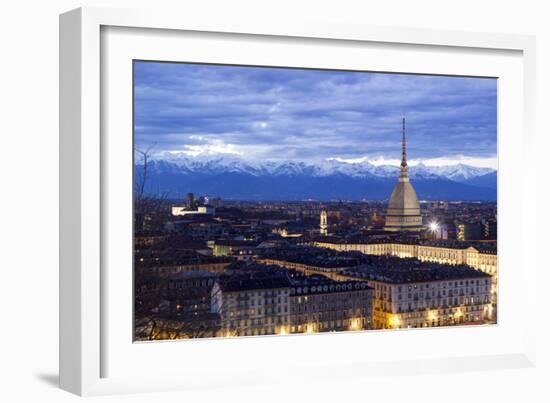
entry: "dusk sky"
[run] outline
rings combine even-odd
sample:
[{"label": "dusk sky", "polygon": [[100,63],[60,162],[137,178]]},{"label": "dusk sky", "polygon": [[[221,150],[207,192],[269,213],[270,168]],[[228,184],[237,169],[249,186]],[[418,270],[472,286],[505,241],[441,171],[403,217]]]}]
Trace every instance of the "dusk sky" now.
[{"label": "dusk sky", "polygon": [[334,158],[351,162],[367,160],[376,164],[398,164],[400,158],[401,120],[404,115],[407,121],[408,153],[412,165],[420,161],[430,165],[444,165],[462,162],[470,165],[496,168],[496,129],[497,79],[492,79],[295,69],[227,66],[147,62],[135,62],[135,144],[138,149],[151,148],[155,154],[178,153],[189,157],[204,158],[223,156],[238,157],[251,160],[284,159],[311,161]]}]

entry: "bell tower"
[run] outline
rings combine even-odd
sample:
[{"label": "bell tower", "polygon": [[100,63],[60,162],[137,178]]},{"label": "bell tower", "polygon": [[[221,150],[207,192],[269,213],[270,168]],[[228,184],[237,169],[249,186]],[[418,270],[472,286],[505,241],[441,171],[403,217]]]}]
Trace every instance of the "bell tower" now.
[{"label": "bell tower", "polygon": [[320,214],[320,231],[321,235],[327,236],[328,234],[328,216],[327,211],[323,210],[322,210]]}]

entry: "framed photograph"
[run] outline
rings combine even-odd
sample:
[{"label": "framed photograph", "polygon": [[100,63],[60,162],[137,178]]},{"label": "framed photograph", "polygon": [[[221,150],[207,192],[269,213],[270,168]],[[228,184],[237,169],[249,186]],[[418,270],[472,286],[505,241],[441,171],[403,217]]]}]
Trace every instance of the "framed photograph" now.
[{"label": "framed photograph", "polygon": [[84,8],[63,14],[60,19],[61,170],[60,381],[63,388],[82,395],[197,388],[320,379],[344,379],[348,376],[525,367],[534,363],[534,283],[536,264],[525,243],[532,228],[528,215],[533,164],[534,39],[525,36],[363,27],[310,21],[304,24],[209,20],[151,12]]}]

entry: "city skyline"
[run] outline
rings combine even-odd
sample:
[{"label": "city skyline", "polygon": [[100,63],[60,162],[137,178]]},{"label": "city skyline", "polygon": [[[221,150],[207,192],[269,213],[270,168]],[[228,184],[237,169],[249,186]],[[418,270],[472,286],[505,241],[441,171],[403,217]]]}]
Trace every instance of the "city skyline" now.
[{"label": "city skyline", "polygon": [[[492,79],[273,68],[135,62],[135,141],[136,149],[134,207],[134,341],[299,334],[493,324],[497,322],[498,261],[497,252],[497,201],[496,140],[496,80]],[[442,167],[436,164],[468,164]]]},{"label": "city skyline", "polygon": [[148,62],[135,62],[134,71],[135,89],[135,140],[137,149],[152,149],[156,157],[180,155],[189,158],[205,159],[219,157],[242,158],[250,161],[278,159],[312,162],[331,159],[347,162],[369,162],[376,165],[399,165],[399,123],[403,115],[407,117],[411,167],[420,162],[434,166],[462,163],[474,166],[497,168],[496,145],[496,107],[497,79],[277,68]]}]

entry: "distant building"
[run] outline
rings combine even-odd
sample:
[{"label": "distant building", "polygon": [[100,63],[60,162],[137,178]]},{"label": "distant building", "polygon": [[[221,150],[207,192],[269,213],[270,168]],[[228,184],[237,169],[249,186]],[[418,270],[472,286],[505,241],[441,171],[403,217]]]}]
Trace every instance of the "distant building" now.
[{"label": "distant building", "polygon": [[209,246],[212,248],[214,256],[232,256],[242,254],[241,252],[245,252],[244,254],[253,254],[254,250],[260,243],[260,241],[234,240],[230,239],[221,240],[209,241]]},{"label": "distant building", "polygon": [[209,199],[209,202],[213,207],[217,208],[222,206],[222,199],[219,197],[213,197]]},{"label": "distant building", "polygon": [[195,200],[194,195],[193,193],[189,193],[187,194],[186,205],[189,210],[192,210],[196,208]]},{"label": "distant building", "polygon": [[322,275],[329,279],[336,281],[348,281],[350,276],[342,275],[344,271],[359,265],[368,260],[368,256],[344,254],[325,249],[306,247],[288,247],[286,248],[264,251],[256,260],[257,262],[266,265],[273,265],[288,269],[295,270],[306,275]]},{"label": "distant building", "polygon": [[202,255],[194,251],[187,251],[186,253],[174,254],[173,253],[161,254],[142,255],[137,254],[135,257],[135,265],[134,270],[137,275],[155,275],[160,277],[173,275],[179,273],[201,270],[207,271],[213,273],[220,273],[224,271],[226,267],[230,265],[232,261],[228,258]]},{"label": "distant building", "polygon": [[428,239],[439,240],[445,240],[449,239],[448,234],[448,227],[446,223],[437,223],[433,224],[429,224],[428,227],[429,230],[424,233],[424,237]]},{"label": "distant building", "polygon": [[188,206],[172,206],[171,212],[173,216],[199,215],[208,215],[212,216],[215,215],[215,208],[210,205],[206,205],[202,206],[199,206],[190,210]]},{"label": "distant building", "polygon": [[211,311],[220,315],[221,321],[221,336],[245,336],[275,334],[283,334],[288,332],[290,305],[289,299],[291,288],[289,278],[281,274],[261,273],[245,273],[236,275],[221,276],[214,284],[211,295]]},{"label": "distant building", "polygon": [[488,240],[496,240],[497,238],[497,221],[495,220],[483,220],[482,223],[482,235],[483,239]]},{"label": "distant building", "polygon": [[482,233],[482,222],[462,222],[456,224],[456,239],[460,241],[480,240],[483,238]]},{"label": "distant building", "polygon": [[166,235],[160,232],[136,232],[134,238],[134,242],[135,248],[145,248],[157,245],[162,242],[166,239]]},{"label": "distant building", "polygon": [[203,196],[196,198],[193,193],[188,193],[186,200],[185,205],[173,205],[171,209],[171,214],[174,216],[199,215],[207,215],[211,216],[215,215],[215,207],[212,205],[206,203],[207,198]]},{"label": "distant building", "polygon": [[379,228],[383,227],[384,223],[384,219],[382,216],[378,215],[377,211],[374,211],[369,220],[370,226],[370,228]]},{"label": "distant building", "polygon": [[311,242],[312,246],[331,249],[338,251],[357,251],[369,255],[385,255],[403,258],[415,258],[424,261],[455,265],[467,264],[490,275],[496,275],[498,262],[496,244],[484,243],[479,244],[446,240],[421,240],[410,238],[376,238],[361,240],[320,239]]},{"label": "distant building", "polygon": [[406,156],[405,117],[403,119],[402,155],[402,159],[398,181],[391,195],[388,206],[385,225],[384,229],[388,231],[419,231],[423,230],[422,219],[420,208],[416,193],[410,181],[408,171]]},{"label": "distant building", "polygon": [[283,224],[272,230],[272,232],[278,234],[284,238],[298,238],[303,236],[313,230],[312,226],[301,221],[291,221]]},{"label": "distant building", "polygon": [[328,216],[327,211],[324,210],[320,212],[320,231],[321,235],[328,235]]},{"label": "distant building", "polygon": [[457,229],[456,222],[452,219],[449,219],[445,220],[444,225],[446,225],[447,229],[447,239],[452,240],[456,240],[457,238]]},{"label": "distant building", "polygon": [[498,276],[498,262],[496,244],[483,243],[479,244],[473,244],[454,241],[442,241],[419,240],[411,238],[380,238],[354,241],[322,239],[312,242],[313,246],[341,251],[357,251],[368,255],[391,256],[402,258],[415,258],[424,262],[432,262],[453,265],[468,265],[487,274],[493,276],[492,289],[493,302],[496,302],[496,296]]},{"label": "distant building", "polygon": [[170,302],[170,312],[180,315],[203,315],[210,312],[210,292],[215,281],[216,275],[210,272],[203,270],[193,270],[195,271],[181,272],[160,278],[146,278],[136,283],[135,289],[137,297],[145,293],[154,294],[159,297]]}]

